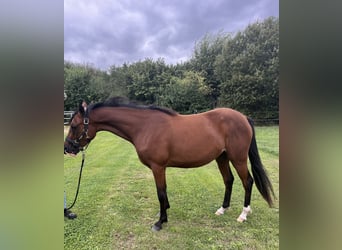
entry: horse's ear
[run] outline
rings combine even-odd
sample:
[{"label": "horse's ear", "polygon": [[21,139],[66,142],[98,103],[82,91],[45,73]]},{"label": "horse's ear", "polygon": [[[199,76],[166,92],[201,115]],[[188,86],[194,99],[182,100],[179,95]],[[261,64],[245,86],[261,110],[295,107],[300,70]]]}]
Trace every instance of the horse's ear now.
[{"label": "horse's ear", "polygon": [[87,104],[84,100],[81,104],[80,102],[79,108],[79,112],[82,114],[80,115],[84,115],[87,108]]}]

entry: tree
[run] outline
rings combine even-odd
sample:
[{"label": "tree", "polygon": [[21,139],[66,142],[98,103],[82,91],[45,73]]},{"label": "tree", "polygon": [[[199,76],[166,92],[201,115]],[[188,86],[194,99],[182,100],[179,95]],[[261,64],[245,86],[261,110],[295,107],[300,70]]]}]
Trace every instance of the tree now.
[{"label": "tree", "polygon": [[75,64],[67,62],[64,65],[64,90],[68,97],[64,102],[64,110],[76,110],[79,104],[83,100],[89,101],[89,97],[90,93],[89,88],[91,76],[90,67],[86,65]]},{"label": "tree", "polygon": [[181,113],[185,114],[201,112],[210,109],[210,89],[204,82],[204,78],[198,72],[190,71],[184,71],[184,77],[181,78],[173,76],[169,84],[165,86],[165,88],[160,98],[160,102],[162,106],[169,107]]},{"label": "tree", "polygon": [[204,81],[207,86],[211,89],[210,93],[211,105],[212,108],[216,107],[218,98],[220,94],[220,81],[215,73],[215,64],[217,56],[222,54],[223,45],[226,40],[230,38],[230,34],[223,33],[221,32],[216,35],[206,34],[199,42],[195,44],[195,47],[193,55],[189,62],[191,69],[200,73],[205,77]]},{"label": "tree", "polygon": [[217,57],[215,64],[215,71],[221,82],[221,87],[220,104],[237,109],[255,118],[278,118],[278,103],[279,97],[278,90],[279,68],[279,20],[274,18],[269,18],[261,22],[257,22],[248,26],[243,32],[239,32],[233,39],[227,40],[223,47],[223,53]]},{"label": "tree", "polygon": [[168,68],[163,59],[158,59],[156,62],[151,59],[145,59],[144,61],[140,61],[133,63],[129,65],[125,64],[123,65],[122,69],[111,70],[111,77],[119,77],[124,84],[126,90],[125,92],[128,98],[144,103],[149,104],[155,103],[157,100],[161,89],[164,83],[166,74]]}]

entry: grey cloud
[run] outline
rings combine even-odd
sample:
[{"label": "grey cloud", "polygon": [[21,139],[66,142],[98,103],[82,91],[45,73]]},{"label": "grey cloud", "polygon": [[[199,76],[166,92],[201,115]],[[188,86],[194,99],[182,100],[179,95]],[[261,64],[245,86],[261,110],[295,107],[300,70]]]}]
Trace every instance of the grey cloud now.
[{"label": "grey cloud", "polygon": [[203,1],[199,0],[167,1],[84,1],[76,0],[66,2],[65,7],[65,59],[77,62],[84,62],[91,63],[97,67],[105,69],[112,65],[120,65],[125,62],[132,62],[149,58],[155,58],[163,57],[167,63],[176,63],[187,59],[191,55],[195,42],[202,38],[208,32],[214,33],[222,30],[226,32],[235,32],[244,28],[251,22],[271,16],[278,16],[278,2],[270,0],[228,1]]}]

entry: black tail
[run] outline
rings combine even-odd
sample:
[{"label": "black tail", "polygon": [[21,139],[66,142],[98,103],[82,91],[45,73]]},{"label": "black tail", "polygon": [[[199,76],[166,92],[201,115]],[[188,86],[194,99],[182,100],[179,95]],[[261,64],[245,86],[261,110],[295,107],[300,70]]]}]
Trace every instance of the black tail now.
[{"label": "black tail", "polygon": [[249,150],[249,154],[248,152],[250,162],[252,167],[252,172],[255,182],[256,185],[259,191],[265,200],[266,200],[270,207],[272,207],[273,203],[271,195],[272,192],[273,197],[275,197],[272,185],[267,175],[267,173],[261,161],[258,150],[255,137],[255,132],[253,123],[252,119],[248,118],[247,118],[249,123],[252,128],[253,132],[253,135]]}]

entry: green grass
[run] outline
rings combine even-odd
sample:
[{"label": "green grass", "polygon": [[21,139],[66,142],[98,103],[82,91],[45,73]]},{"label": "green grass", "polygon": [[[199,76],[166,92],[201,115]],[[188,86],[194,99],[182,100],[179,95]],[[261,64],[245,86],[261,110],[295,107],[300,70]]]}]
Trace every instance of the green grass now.
[{"label": "green grass", "polygon": [[[149,229],[158,219],[159,206],[152,172],[139,161],[134,148],[131,144],[108,132],[100,132],[87,149],[79,197],[72,211],[78,214],[77,220],[64,220],[64,249],[215,249],[279,249],[279,243],[279,144],[278,127],[256,127],[256,137],[262,159],[271,179],[278,198],[275,202],[275,208],[270,208],[253,185],[251,205],[253,212],[245,223],[238,223],[236,219],[242,210],[244,195],[243,187],[234,169],[233,173],[235,177],[231,202],[231,209],[222,216],[215,216],[215,212],[221,205],[224,193],[223,181],[215,162],[211,163],[204,167],[193,169],[185,169],[167,168],[168,195],[171,207],[168,211],[169,222],[163,224],[163,229],[159,232],[153,232]],[[65,155],[64,162],[64,176],[65,190],[67,195],[68,205],[72,202],[77,185],[78,176],[81,159],[81,154],[74,158]]]}]

